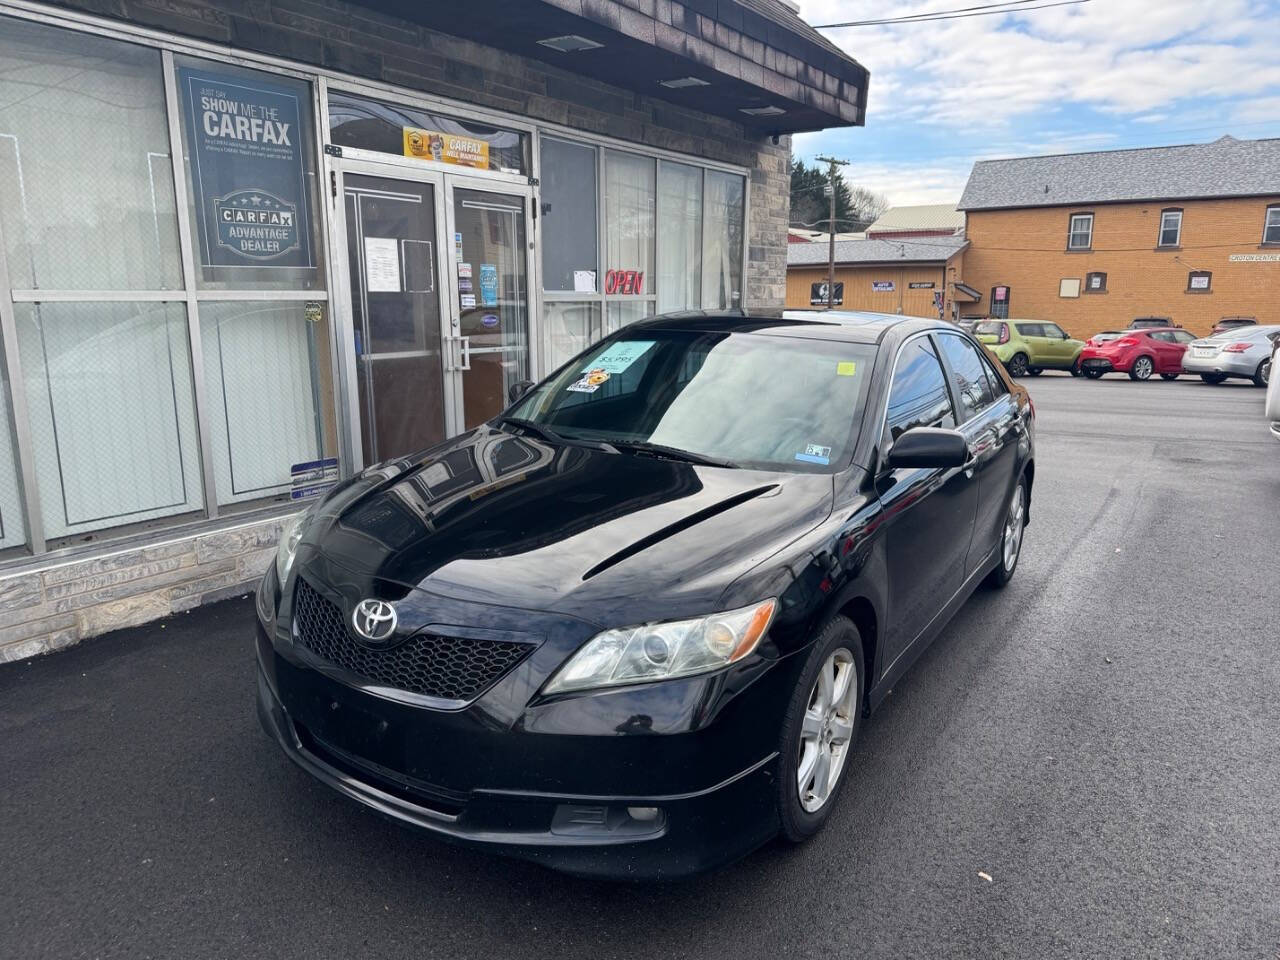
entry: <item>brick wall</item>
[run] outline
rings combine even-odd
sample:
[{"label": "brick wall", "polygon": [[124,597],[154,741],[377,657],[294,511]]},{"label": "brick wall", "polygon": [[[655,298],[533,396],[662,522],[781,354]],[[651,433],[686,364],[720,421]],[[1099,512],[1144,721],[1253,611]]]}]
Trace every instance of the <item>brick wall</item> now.
[{"label": "brick wall", "polygon": [[[836,281],[844,283],[844,301],[841,309],[870,311],[938,319],[933,300],[934,293],[943,290],[943,264],[926,265],[836,266]],[[791,268],[787,273],[786,305],[790,308],[809,308],[812,284],[826,281],[828,275],[826,266]],[[876,281],[893,281],[894,291],[874,291],[872,284]],[[911,282],[934,283],[933,288],[910,289]]]},{"label": "brick wall", "polygon": [[[1010,285],[1011,316],[1055,321],[1076,338],[1126,326],[1133,318],[1146,315],[1167,316],[1196,334],[1204,334],[1223,316],[1250,315],[1262,322],[1280,322],[1280,262],[1230,262],[1231,254],[1280,253],[1280,249],[1260,249],[1266,206],[1280,202],[1280,197],[1114,204],[1090,206],[968,212],[966,232],[970,243],[959,279],[984,293],[981,312],[988,310],[991,286]],[[1084,253],[1066,252],[1069,215],[1081,212],[1094,213],[1093,250]],[[1181,244],[1178,249],[1156,249],[1162,209],[1171,207],[1183,209]],[[1059,297],[1060,280],[1079,277],[1083,285],[1087,272],[1106,272],[1106,293],[1083,293],[1077,298]],[[1212,271],[1210,292],[1187,292],[1189,271]]]},{"label": "brick wall", "polygon": [[93,556],[0,577],[0,664],[63,648],[100,633],[154,620],[253,589],[273,557],[283,517]]},{"label": "brick wall", "polygon": [[56,5],[325,68],[628,141],[751,168],[751,194],[745,303],[749,308],[778,308],[784,300],[788,209],[790,137],[775,146],[767,138],[749,137],[739,124],[605,84],[587,77],[336,0],[215,0],[210,4],[189,0],[65,0]]}]

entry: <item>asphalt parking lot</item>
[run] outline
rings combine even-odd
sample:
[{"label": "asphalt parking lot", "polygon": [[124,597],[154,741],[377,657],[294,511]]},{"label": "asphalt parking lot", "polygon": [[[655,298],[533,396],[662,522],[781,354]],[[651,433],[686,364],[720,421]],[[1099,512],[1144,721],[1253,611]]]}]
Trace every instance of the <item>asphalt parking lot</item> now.
[{"label": "asphalt parking lot", "polygon": [[802,849],[774,844],[729,869],[677,885],[636,888],[583,881],[454,848],[394,827],[310,781],[264,737],[254,715],[249,600],[236,600],[0,671],[0,956],[16,958],[627,957],[1280,957],[1280,449],[1261,419],[1263,392],[1245,384],[1090,382],[1049,374],[1026,381],[1038,407],[1038,476],[1020,571],[1005,592],[977,594],[863,729],[851,781],[825,833]]}]

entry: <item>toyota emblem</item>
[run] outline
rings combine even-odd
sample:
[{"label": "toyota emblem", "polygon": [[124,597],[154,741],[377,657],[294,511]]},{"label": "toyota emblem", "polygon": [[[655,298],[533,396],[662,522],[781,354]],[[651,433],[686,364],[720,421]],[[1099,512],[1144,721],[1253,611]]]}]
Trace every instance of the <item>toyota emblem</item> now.
[{"label": "toyota emblem", "polygon": [[353,613],[352,622],[356,633],[365,640],[377,643],[387,640],[394,633],[397,623],[397,613],[391,604],[381,600],[365,599],[358,604]]}]

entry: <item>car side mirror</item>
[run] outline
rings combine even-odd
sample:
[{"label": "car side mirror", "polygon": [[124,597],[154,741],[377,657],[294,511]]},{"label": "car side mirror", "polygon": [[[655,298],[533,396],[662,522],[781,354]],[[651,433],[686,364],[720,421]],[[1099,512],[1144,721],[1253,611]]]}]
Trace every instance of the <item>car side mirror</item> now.
[{"label": "car side mirror", "polygon": [[942,469],[963,466],[971,458],[966,438],[957,430],[923,427],[917,427],[902,433],[894,442],[888,454],[887,464],[891,469],[906,468],[931,468]]},{"label": "car side mirror", "polygon": [[1065,332],[1061,332],[1061,339],[1065,341],[1071,339],[1070,335]]},{"label": "car side mirror", "polygon": [[535,385],[533,381],[529,380],[522,380],[514,383],[508,388],[508,396],[509,402],[514,404],[529,392]]}]

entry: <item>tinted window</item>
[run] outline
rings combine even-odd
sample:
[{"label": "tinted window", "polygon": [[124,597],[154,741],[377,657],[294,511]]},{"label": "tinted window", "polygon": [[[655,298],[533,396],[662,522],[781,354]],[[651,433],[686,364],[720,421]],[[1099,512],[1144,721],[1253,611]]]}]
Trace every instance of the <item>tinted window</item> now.
[{"label": "tinted window", "polygon": [[983,361],[976,347],[966,340],[952,335],[941,335],[939,339],[942,350],[952,371],[953,386],[959,402],[963,419],[968,419],[991,403],[995,398],[986,374]]},{"label": "tinted window", "polygon": [[1042,325],[1043,335],[1049,337],[1053,337],[1061,339],[1066,337],[1066,333],[1056,324],[1049,323]]},{"label": "tinted window", "polygon": [[1184,330],[1178,330],[1172,332],[1175,342],[1182,343],[1189,343],[1196,339],[1194,335]]},{"label": "tinted window", "polygon": [[1171,332],[1167,331],[1156,331],[1149,334],[1150,338],[1162,342],[1167,342],[1171,343],[1175,342],[1174,338]]},{"label": "tinted window", "polygon": [[1014,325],[1022,336],[1027,337],[1037,337],[1044,336],[1043,328],[1041,324],[1035,323],[1015,323]]},{"label": "tinted window", "polygon": [[955,427],[955,420],[942,366],[930,342],[924,337],[918,337],[904,346],[895,367],[887,409],[886,424],[889,441],[895,440],[905,431],[919,426],[942,427]]}]

